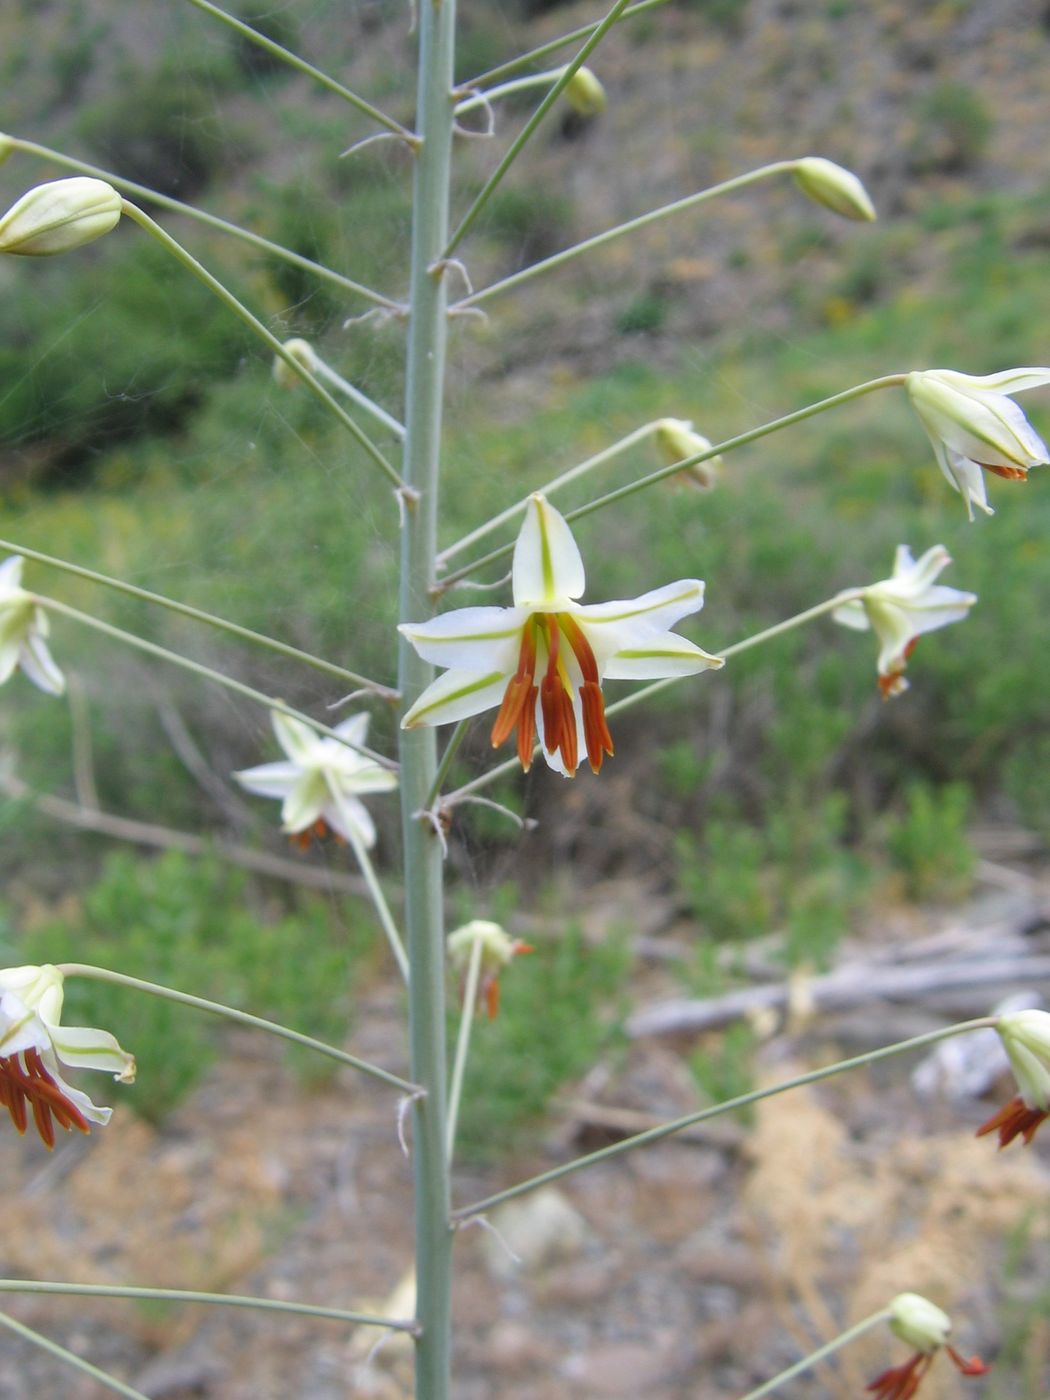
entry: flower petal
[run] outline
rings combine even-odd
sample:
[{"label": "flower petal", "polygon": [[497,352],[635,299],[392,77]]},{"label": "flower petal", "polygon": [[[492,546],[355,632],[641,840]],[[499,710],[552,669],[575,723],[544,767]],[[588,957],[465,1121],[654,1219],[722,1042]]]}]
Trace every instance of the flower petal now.
[{"label": "flower petal", "polygon": [[[703,581],[695,579],[680,579],[644,594],[635,599],[617,600],[573,608],[572,613],[584,628],[591,644],[609,654],[610,643],[618,636],[623,636],[623,647],[638,638],[647,637],[669,630],[682,618],[703,609],[705,586]],[[621,649],[618,645],[612,648],[613,653]]]},{"label": "flower petal", "polygon": [[969,376],[956,371],[946,370],[939,371],[941,376],[965,390],[990,390],[1009,395],[1045,385],[1050,383],[1050,367],[1021,367],[998,372],[987,376]]},{"label": "flower petal", "polygon": [[7,557],[0,565],[0,594],[11,591],[20,591],[24,559],[20,556],[15,555]]},{"label": "flower petal", "polygon": [[124,1082],[132,1082],[135,1074],[135,1058],[123,1050],[113,1035],[101,1029],[47,1025],[57,1058],[67,1066],[107,1071]]},{"label": "flower petal", "polygon": [[862,631],[869,631],[870,623],[863,602],[859,597],[848,601],[835,608],[831,614],[834,621],[855,630]]},{"label": "flower petal", "polygon": [[371,849],[375,846],[377,837],[375,827],[371,816],[363,804],[352,796],[339,795],[338,801],[334,794],[330,793],[329,800],[325,805],[321,815],[334,832],[345,840],[358,839],[366,849]]},{"label": "flower petal", "polygon": [[360,747],[366,743],[370,717],[368,713],[359,713],[349,717],[336,726],[334,732],[349,744]]},{"label": "flower petal", "polygon": [[479,671],[499,670],[513,672],[516,665],[522,629],[530,613],[523,608],[474,607],[446,613],[421,624],[401,624],[398,629],[424,660],[443,667]]},{"label": "flower petal", "polygon": [[515,546],[512,571],[513,598],[515,606],[537,609],[580,597],[585,590],[585,576],[582,558],[567,521],[539,493],[529,498],[524,521]]},{"label": "flower petal", "polygon": [[306,723],[274,709],[271,713],[271,723],[278,742],[289,759],[301,765],[308,763],[316,746],[321,741],[318,732]]},{"label": "flower petal", "polygon": [[321,815],[328,795],[324,773],[315,769],[301,773],[299,780],[284,799],[281,813],[283,828],[286,832],[293,834],[307,829],[313,825]]},{"label": "flower petal", "polygon": [[285,798],[301,775],[303,769],[289,761],[279,761],[232,773],[233,778],[246,790],[256,795],[272,798]]},{"label": "flower petal", "polygon": [[31,628],[26,634],[18,658],[22,671],[31,682],[44,692],[56,696],[61,696],[65,690],[65,678],[54,661],[39,629]]},{"label": "flower petal", "polygon": [[470,717],[500,704],[511,672],[505,671],[479,672],[460,669],[451,669],[431,683],[421,694],[401,721],[401,728],[412,728],[422,725],[439,725]]},{"label": "flower petal", "polygon": [[610,679],[652,679],[691,675],[707,669],[719,669],[725,664],[723,659],[705,652],[689,640],[674,633],[666,632],[617,653],[606,663],[603,674]]}]

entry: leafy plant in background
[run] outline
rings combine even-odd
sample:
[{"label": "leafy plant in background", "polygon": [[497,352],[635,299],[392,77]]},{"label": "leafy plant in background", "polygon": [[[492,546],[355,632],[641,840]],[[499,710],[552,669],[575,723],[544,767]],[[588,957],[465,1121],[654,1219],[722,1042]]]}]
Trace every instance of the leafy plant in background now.
[{"label": "leafy plant in background", "polygon": [[[579,1070],[607,1036],[605,1013],[623,978],[622,950],[588,951],[572,931],[531,966],[499,924],[473,917],[449,939],[463,987],[453,1056],[446,1045],[445,857],[472,805],[499,812],[490,790],[542,754],[558,785],[586,764],[596,775],[637,732],[620,715],[799,628],[834,621],[867,633],[875,692],[891,702],[922,672],[927,634],[965,619],[976,597],[940,580],[949,552],[923,538],[920,512],[878,581],[830,590],[815,550],[809,596],[794,611],[711,653],[674,629],[703,605],[705,585],[684,564],[679,513],[667,505],[652,540],[622,523],[588,534],[589,550],[630,581],[604,602],[584,601],[584,558],[571,527],[674,478],[707,479],[716,460],[808,420],[887,392],[905,398],[966,513],[991,513],[986,477],[1020,483],[1048,454],[1011,396],[1050,382],[1050,369],[1014,369],[980,378],[948,370],[895,371],[831,393],[713,445],[679,419],[669,452],[666,416],[643,422],[557,474],[530,469],[480,523],[438,548],[448,323],[497,316],[490,304],[644,227],[767,180],[786,180],[831,215],[864,223],[875,213],[858,176],[820,156],[779,160],[606,230],[475,290],[464,260],[504,179],[558,99],[584,86],[593,113],[601,87],[584,66],[613,25],[659,3],[618,0],[600,21],[456,85],[453,0],[420,0],[416,116],[411,127],[207,0],[191,2],[236,35],[340,97],[412,170],[414,192],[406,303],[322,264],[324,236],[303,253],[19,137],[0,137],[0,156],[33,153],[78,173],[31,189],[0,220],[0,253],[17,258],[72,254],[97,238],[145,237],[273,356],[279,382],[299,385],[341,436],[340,453],[385,487],[383,532],[400,559],[398,676],[392,684],[393,626],[376,658],[381,680],[244,624],[21,545],[12,554],[120,595],[145,613],[160,608],[311,674],[384,717],[377,750],[367,746],[363,718],[332,724],[217,665],[212,666],[52,595],[27,591],[13,564],[0,606],[0,645],[8,665],[53,693],[40,658],[48,623],[72,623],[269,712],[285,753],[241,773],[257,794],[280,799],[283,829],[301,841],[343,838],[406,986],[409,1066],[404,1076],[338,1048],[348,1014],[349,954],[328,949],[316,923],[277,920],[269,943],[235,879],[230,894],[215,866],[113,864],[77,919],[120,967],[62,961],[68,927],[41,932],[43,963],[0,973],[0,1098],[18,1128],[88,1127],[55,1061],[89,1066],[104,1033],[61,1024],[66,983],[101,988],[115,999],[140,994],[168,1015],[210,1012],[366,1074],[400,1095],[415,1180],[417,1293],[411,1318],[289,1304],[299,1311],[406,1332],[415,1344],[417,1400],[448,1400],[451,1383],[453,1245],[460,1227],[541,1186],[758,1100],[975,1029],[997,1029],[1015,1074],[1019,1093],[980,1130],[1028,1142],[1050,1113],[1050,1014],[1029,1011],[952,1025],[748,1091],[734,1040],[696,1073],[729,1097],[468,1204],[452,1204],[458,1125],[483,1142],[482,1126],[459,1112],[472,1047],[484,1046],[477,1012],[495,1013],[501,979],[506,1016],[482,1067],[513,1086],[503,1121],[541,1103],[559,1077]],[[747,935],[754,921],[783,917],[791,961],[819,964],[828,958],[853,893],[842,841],[844,804],[831,797],[815,813],[789,788],[790,800],[761,835],[714,827],[716,849],[744,873],[741,884],[682,842],[696,906],[713,909],[712,934]],[[397,417],[300,339],[285,340],[166,229],[171,210],[205,223],[365,304],[364,316],[405,327],[404,412]],[[764,1397],[864,1331],[885,1325],[910,1351],[869,1385],[879,1400],[910,1398],[941,1351],[968,1378],[987,1368],[953,1350],[950,1318],[932,1302],[907,1291],[747,1395]],[[455,147],[468,112],[495,121],[501,99],[537,88],[544,95],[456,222],[450,217]],[[918,788],[892,847],[917,883],[956,865],[965,804],[951,793],[931,802]],[[400,792],[404,907],[396,918],[372,859],[373,818],[353,803],[396,786]],[[174,1020],[142,1025],[144,1093],[172,1099],[193,1071],[198,1052],[149,1065],[155,1046],[180,1035]],[[782,714],[770,740],[810,777],[829,766],[843,734],[821,735]],[[518,755],[452,787],[450,777],[471,720],[487,710],[490,747],[513,740]],[[478,573],[510,566],[513,606],[441,604]],[[592,476],[643,444],[663,450],[662,465],[596,495]],[[142,1400],[141,1394],[2,1313],[0,1323],[118,1393]],[[784,528],[761,540],[765,575],[791,544]],[[224,1298],[173,1290],[136,1290],[136,1296],[217,1304]],[[6,1280],[4,1288],[77,1291],[70,1283]],[[574,483],[584,500],[563,514],[550,500]],[[479,1100],[496,1132],[504,1109],[492,1091]],[[525,72],[564,47],[573,57],[557,69]],[[613,701],[607,682],[650,682]],[[239,1307],[284,1307],[278,1299],[236,1298]],[[400,722],[397,761],[388,755],[393,714]],[[437,726],[457,726],[438,759]],[[819,689],[836,678],[819,664],[811,673]],[[838,535],[821,543],[827,558],[842,543]]]}]

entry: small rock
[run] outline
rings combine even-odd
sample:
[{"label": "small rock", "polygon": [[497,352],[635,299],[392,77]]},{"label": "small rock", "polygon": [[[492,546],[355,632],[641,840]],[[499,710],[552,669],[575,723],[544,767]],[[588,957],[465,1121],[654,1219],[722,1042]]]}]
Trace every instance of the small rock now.
[{"label": "small rock", "polygon": [[486,1231],[483,1244],[488,1267],[497,1278],[510,1278],[520,1269],[536,1271],[554,1262],[573,1257],[583,1248],[587,1234],[586,1222],[564,1195],[555,1188],[546,1188],[523,1200],[511,1202],[492,1213],[491,1224],[496,1234]]}]

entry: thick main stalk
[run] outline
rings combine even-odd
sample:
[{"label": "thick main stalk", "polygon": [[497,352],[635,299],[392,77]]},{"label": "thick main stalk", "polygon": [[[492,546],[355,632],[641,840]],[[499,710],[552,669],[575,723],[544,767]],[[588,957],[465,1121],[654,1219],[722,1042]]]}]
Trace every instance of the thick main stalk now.
[{"label": "thick main stalk", "polygon": [[[446,1142],[446,1095],[445,996],[442,853],[438,834],[422,815],[437,769],[435,730],[423,727],[401,733],[401,791],[405,860],[405,929],[410,965],[409,1001],[412,1068],[426,1094],[414,1106],[412,1144],[416,1197],[417,1321],[416,1400],[448,1400],[450,1359],[451,1228]],[[448,236],[449,181],[453,123],[453,63],[455,0],[418,0],[419,60],[417,130],[423,141],[416,157],[403,475],[407,487],[401,557],[400,620],[418,622],[430,615],[436,548],[437,499],[448,297],[440,257]],[[432,669],[402,640],[399,658],[400,689],[404,705],[411,705],[432,676]]]}]

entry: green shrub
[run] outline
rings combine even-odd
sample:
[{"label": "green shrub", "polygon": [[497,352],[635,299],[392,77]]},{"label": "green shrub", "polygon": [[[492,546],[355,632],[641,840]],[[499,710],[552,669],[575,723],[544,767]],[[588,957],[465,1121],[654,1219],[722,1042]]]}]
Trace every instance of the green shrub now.
[{"label": "green shrub", "polygon": [[910,164],[917,173],[938,172],[956,173],[973,168],[985,153],[993,128],[993,119],[983,100],[970,84],[946,80],[938,84],[918,103],[915,114],[917,127],[909,153]]},{"label": "green shrub", "polygon": [[[578,926],[570,925],[560,937],[538,940],[535,953],[519,957],[503,972],[500,1011],[492,1022],[480,1017],[475,1022],[459,1120],[458,1151],[475,1160],[488,1160],[513,1150],[562,1084],[587,1070],[613,1039],[622,1009],[631,957],[623,939],[613,938],[594,944],[586,943]],[[449,1038],[453,1045],[459,1015],[450,1015]]]},{"label": "green shrub", "polygon": [[887,818],[885,830],[886,846],[895,867],[903,876],[907,894],[914,899],[962,898],[972,885],[975,855],[967,833],[972,794],[966,784],[957,781],[939,788],[921,782],[912,784],[905,793],[903,814]]}]

